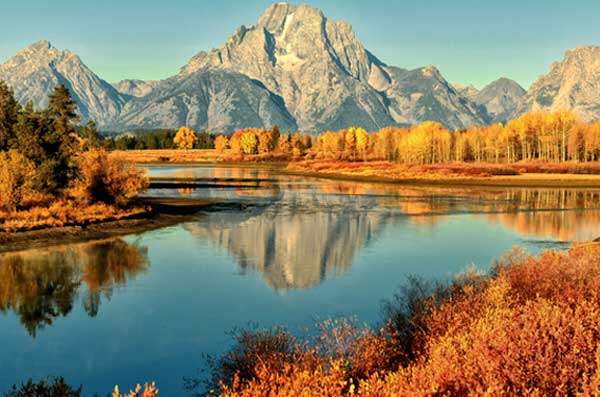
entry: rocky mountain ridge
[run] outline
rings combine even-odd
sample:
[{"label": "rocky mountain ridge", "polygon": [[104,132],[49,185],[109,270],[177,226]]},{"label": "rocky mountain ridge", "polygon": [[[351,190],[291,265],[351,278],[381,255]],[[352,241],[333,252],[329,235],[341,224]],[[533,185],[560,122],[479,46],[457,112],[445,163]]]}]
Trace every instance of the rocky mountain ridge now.
[{"label": "rocky mountain ridge", "polygon": [[123,107],[130,98],[118,91],[111,85],[94,74],[81,60],[78,56],[67,50],[61,51],[55,48],[47,41],[41,40],[22,50],[6,62],[0,66],[0,78],[14,89],[17,100],[23,103],[32,101],[35,108],[41,108],[47,106],[48,96],[57,84],[63,84],[69,88],[78,106],[82,122],[92,118],[100,125],[110,125],[120,114]]},{"label": "rocky mountain ridge", "polygon": [[94,118],[104,130],[121,131],[142,128],[176,128],[182,125],[228,134],[238,128],[279,126],[283,132],[302,131],[312,133],[356,126],[372,130],[392,125],[407,126],[430,120],[437,121],[452,129],[505,121],[530,110],[569,108],[575,110],[587,120],[600,119],[600,46],[578,47],[567,52],[563,61],[555,63],[548,74],[540,78],[526,91],[511,79],[501,78],[478,90],[472,86],[451,85],[434,65],[410,70],[388,65],[380,60],[363,46],[347,22],[330,20],[318,9],[309,6],[278,3],[269,7],[254,25],[239,27],[221,48],[198,52],[175,76],[159,81],[125,80],[111,85],[96,75],[73,53],[56,49],[46,41],[40,41],[20,51],[0,67],[0,77],[15,89],[16,98],[23,103],[31,100],[37,108],[45,106],[48,95],[56,84],[65,84],[73,93],[83,121]]}]

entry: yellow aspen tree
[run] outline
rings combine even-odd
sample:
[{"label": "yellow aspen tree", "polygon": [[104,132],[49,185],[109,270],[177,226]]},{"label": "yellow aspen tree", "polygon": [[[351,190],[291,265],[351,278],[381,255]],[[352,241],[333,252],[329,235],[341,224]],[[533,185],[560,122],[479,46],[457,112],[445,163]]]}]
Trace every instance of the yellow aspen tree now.
[{"label": "yellow aspen tree", "polygon": [[178,147],[180,149],[188,150],[193,148],[194,144],[198,141],[198,138],[196,132],[189,128],[184,126],[179,129],[174,138],[174,142]]},{"label": "yellow aspen tree", "polygon": [[258,145],[259,143],[257,135],[254,131],[246,131],[242,136],[240,141],[241,149],[244,154],[256,154],[258,151]]},{"label": "yellow aspen tree", "polygon": [[229,141],[227,137],[223,135],[220,135],[215,138],[215,148],[217,152],[222,153],[226,151],[228,149],[229,145]]},{"label": "yellow aspen tree", "polygon": [[363,158],[363,160],[366,160],[366,156],[369,142],[369,136],[366,130],[359,128],[354,128],[354,132],[356,143],[356,150]]}]

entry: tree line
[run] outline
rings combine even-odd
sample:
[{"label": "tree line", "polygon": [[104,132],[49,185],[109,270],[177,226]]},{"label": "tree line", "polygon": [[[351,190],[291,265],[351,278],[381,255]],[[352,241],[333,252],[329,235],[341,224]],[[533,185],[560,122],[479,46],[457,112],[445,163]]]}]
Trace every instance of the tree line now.
[{"label": "tree line", "polygon": [[[155,130],[133,130],[131,135],[124,135],[116,137],[109,137],[104,139],[102,145],[108,150],[142,150],[165,149],[176,149],[180,147],[175,141],[175,137],[179,131],[174,129],[157,129]],[[195,133],[196,138],[193,143],[191,149],[214,149],[214,142],[217,135],[202,130],[200,133]]]},{"label": "tree line", "polygon": [[537,160],[552,162],[564,162],[568,161],[589,162],[600,160],[600,121],[589,123],[581,121],[574,112],[562,110],[553,112],[537,112],[527,113],[503,125],[474,126],[468,129],[452,132],[437,122],[428,121],[408,128],[388,127],[369,133],[358,126],[336,131],[327,131],[317,135],[314,139],[307,135],[280,135],[277,126],[272,130],[246,129],[237,131],[229,138],[223,135],[217,136],[215,140],[215,148],[221,152],[228,150],[238,154],[287,153],[299,158],[304,155],[308,158],[350,160],[386,160],[399,163],[426,164],[453,162],[483,162],[506,163]]},{"label": "tree line", "polygon": [[527,113],[505,125],[474,126],[468,129],[451,132],[439,123],[429,121],[409,128],[387,127],[370,134],[360,128],[351,128],[335,132],[329,131],[318,135],[312,155],[317,158],[353,159],[383,159],[400,163],[429,164],[451,162],[511,162],[539,160],[554,162],[579,161],[596,161],[600,159],[600,122],[590,123],[583,122],[571,111]]},{"label": "tree line", "polygon": [[311,135],[297,133],[293,134],[281,134],[278,126],[276,125],[271,129],[265,129],[251,128],[238,130],[229,137],[222,135],[217,136],[214,143],[215,149],[219,152],[224,152],[228,150],[233,154],[250,155],[277,153],[299,157],[305,155],[313,147],[313,141]]}]

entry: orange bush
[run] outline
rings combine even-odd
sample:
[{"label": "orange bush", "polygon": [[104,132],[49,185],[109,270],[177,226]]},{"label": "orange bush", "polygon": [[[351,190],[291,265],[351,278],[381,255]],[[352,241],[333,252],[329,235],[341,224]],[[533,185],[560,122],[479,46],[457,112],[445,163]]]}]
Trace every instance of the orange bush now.
[{"label": "orange bush", "polygon": [[0,152],[0,211],[2,209],[11,211],[17,209],[21,204],[24,197],[31,192],[32,186],[32,180],[35,174],[35,168],[32,162],[15,150],[11,150],[7,152]]},{"label": "orange bush", "polygon": [[[448,287],[437,287],[409,302],[410,309],[402,311],[404,321],[377,332],[358,327],[347,321],[327,323],[316,338],[298,346],[294,361],[275,367],[269,366],[268,360],[256,359],[253,378],[243,381],[236,375],[221,384],[221,395],[229,397],[276,396],[446,396],[590,396],[600,393],[600,251],[600,243],[575,246],[569,253],[546,252],[536,259],[515,251],[494,267],[490,275],[468,274],[459,277]],[[397,330],[414,328],[413,341],[419,346],[411,357],[404,355]]]},{"label": "orange bush", "polygon": [[145,384],[143,390],[139,383],[135,389],[126,394],[120,394],[119,387],[115,386],[112,397],[154,397],[158,396],[158,390],[153,382],[151,385]]},{"label": "orange bush", "polygon": [[148,185],[148,178],[144,176],[142,171],[131,166],[118,157],[108,155],[104,149],[87,151],[80,154],[78,160],[80,174],[71,190],[71,194],[78,200],[86,204],[101,202],[108,204],[114,204],[120,207],[124,207]]}]

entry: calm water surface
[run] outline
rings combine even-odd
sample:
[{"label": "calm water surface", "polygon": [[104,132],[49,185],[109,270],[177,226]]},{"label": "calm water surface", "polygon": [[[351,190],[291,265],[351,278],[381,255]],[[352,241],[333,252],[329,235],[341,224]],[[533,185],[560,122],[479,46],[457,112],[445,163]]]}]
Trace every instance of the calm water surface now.
[{"label": "calm water surface", "polygon": [[0,392],[25,378],[60,374],[73,384],[83,384],[87,395],[109,392],[118,383],[124,389],[138,382],[156,380],[163,396],[184,395],[182,377],[195,375],[202,364],[201,353],[218,353],[228,346],[227,330],[252,323],[263,325],[284,324],[297,331],[319,319],[350,315],[369,323],[377,323],[382,299],[389,298],[409,274],[446,279],[472,266],[485,270],[514,245],[535,254],[544,249],[563,249],[573,242],[600,237],[600,190],[529,189],[471,189],[407,187],[310,179],[279,175],[264,169],[150,167],[151,176],[166,178],[194,178],[205,187],[199,188],[149,190],[148,195],[215,199],[223,203],[243,203],[240,209],[225,205],[189,223],[118,239],[0,255]]}]

